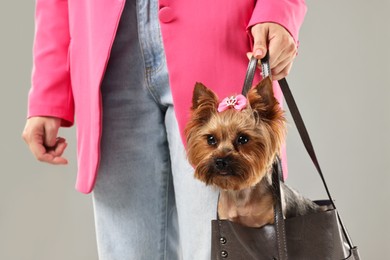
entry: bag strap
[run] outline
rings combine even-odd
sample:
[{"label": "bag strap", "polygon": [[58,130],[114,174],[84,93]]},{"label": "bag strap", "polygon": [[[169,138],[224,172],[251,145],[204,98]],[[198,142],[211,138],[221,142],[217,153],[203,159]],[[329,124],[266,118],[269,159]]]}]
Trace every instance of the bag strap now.
[{"label": "bag strap", "polygon": [[244,83],[242,90],[242,96],[243,94],[245,97],[248,92],[252,87],[253,82],[256,69],[258,63],[258,59],[253,56],[252,57],[248,65],[248,66],[245,78]]},{"label": "bag strap", "polygon": [[[285,229],[284,220],[282,209],[281,196],[281,189],[280,182],[283,178],[281,163],[278,157],[273,165],[272,182],[275,200],[274,207],[274,222],[278,252],[278,260],[288,260],[287,245]],[[242,89],[242,93],[245,97],[252,86],[255,73],[258,63],[258,59],[253,56],[252,57],[248,65],[246,76],[244,81],[244,85]],[[268,52],[267,55],[260,61],[262,69],[262,77],[270,76],[271,72],[270,67],[268,61],[269,59]]]},{"label": "bag strap", "polygon": [[331,195],[324,177],[320,166],[313,146],[307,130],[294,98],[287,82],[285,78],[278,81],[283,94],[288,106],[293,119],[306,150],[310,157],[319,174],[328,197],[334,209],[336,209],[333,199]]},{"label": "bag strap", "polygon": [[[313,146],[309,135],[301,115],[297,106],[294,98],[287,82],[285,78],[278,81],[289,109],[306,150],[310,157],[319,174],[328,197],[333,208],[336,209],[336,206],[333,199],[331,195],[320,166]],[[338,211],[336,211],[338,219],[344,235],[348,244],[351,250],[354,247],[351,239],[348,233],[346,228],[343,223],[339,214]]]},{"label": "bag strap", "polygon": [[276,200],[274,206],[274,222],[278,252],[278,260],[288,260],[287,246],[287,242],[285,229],[284,218],[282,209],[281,192],[281,187],[280,182],[283,177],[281,161],[278,157],[274,162],[273,166],[272,181],[273,191],[275,195]]},{"label": "bag strap", "polygon": [[[288,84],[286,79],[284,78],[278,81],[291,114],[305,148],[319,174],[328,197],[330,201],[333,208],[336,209],[336,206],[331,195],[326,182],[320,166],[316,155],[309,135],[294,98]],[[249,63],[243,88],[241,93],[245,96],[250,89],[251,89],[253,82],[255,72],[258,62],[258,58],[252,57]],[[261,60],[262,74],[263,78],[267,76],[271,76],[271,72],[269,64],[269,53]],[[354,247],[350,237],[342,221],[340,216],[336,210],[338,219],[345,237],[348,244],[351,249]],[[284,232],[284,230],[278,230],[278,226],[276,224],[277,232]],[[282,180],[283,176],[279,176],[280,180]],[[279,188],[279,197],[280,195],[280,186]],[[280,196],[277,200],[281,200]],[[279,172],[282,172],[281,168]]]}]

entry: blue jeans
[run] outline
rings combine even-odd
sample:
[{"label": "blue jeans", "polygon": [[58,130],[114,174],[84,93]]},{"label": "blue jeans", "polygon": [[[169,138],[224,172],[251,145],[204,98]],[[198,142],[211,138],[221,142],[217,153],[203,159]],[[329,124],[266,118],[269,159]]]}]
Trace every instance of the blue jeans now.
[{"label": "blue jeans", "polygon": [[103,260],[145,260],[168,259],[202,260],[210,259],[211,221],[216,215],[217,192],[206,186],[193,178],[193,169],[187,162],[184,149],[181,141],[173,107],[164,52],[157,17],[157,1],[138,0],[134,1],[128,0],[124,9],[102,85],[103,119],[103,128],[101,146],[101,160],[96,185],[93,192],[94,211],[99,258]]}]

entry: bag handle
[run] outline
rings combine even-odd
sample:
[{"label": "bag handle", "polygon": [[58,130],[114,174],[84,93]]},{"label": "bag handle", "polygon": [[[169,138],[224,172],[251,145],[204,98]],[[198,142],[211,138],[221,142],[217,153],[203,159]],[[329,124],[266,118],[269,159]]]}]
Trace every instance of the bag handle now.
[{"label": "bag handle", "polygon": [[[306,150],[309,155],[319,174],[328,197],[330,201],[333,208],[336,209],[336,206],[333,199],[331,195],[324,176],[320,166],[313,146],[307,130],[304,123],[293,96],[288,84],[285,78],[278,81],[294,121]],[[339,223],[340,223],[342,230],[350,249],[354,248],[352,241],[348,233],[346,228],[343,223],[339,214],[338,211],[336,211]]]},{"label": "bag handle", "polygon": [[273,189],[275,196],[276,201],[274,207],[274,222],[278,252],[278,260],[288,260],[287,246],[287,242],[285,229],[284,218],[282,210],[281,191],[281,187],[280,183],[283,177],[281,161],[278,156],[273,165],[272,182]]},{"label": "bag handle", "polygon": [[[331,195],[326,182],[320,166],[313,146],[309,135],[294,98],[288,84],[286,79],[284,78],[278,81],[291,114],[305,148],[311,159],[321,179],[326,192],[329,199],[333,208],[336,209],[336,206]],[[242,91],[242,95],[246,95],[249,90],[252,86],[254,77],[258,62],[258,59],[253,56],[250,61],[248,67]],[[263,78],[267,76],[271,76],[271,72],[269,64],[269,55],[268,53],[264,58],[260,60],[262,69],[262,74]],[[350,237],[337,211],[338,220],[341,226],[343,232],[348,244],[351,249],[354,247]],[[278,198],[279,202],[281,201],[280,194],[280,188],[279,186]],[[281,175],[278,179],[278,183],[282,179]],[[284,227],[283,230],[277,230],[277,232],[284,232]],[[282,171],[281,168],[277,170]],[[278,229],[278,225],[275,226]],[[279,235],[282,236],[286,235]]]},{"label": "bag handle", "polygon": [[[284,219],[282,210],[281,195],[281,189],[280,182],[283,178],[282,169],[281,163],[279,158],[273,163],[272,183],[273,189],[276,201],[274,207],[274,222],[278,252],[278,260],[288,260],[287,247],[287,242],[285,230]],[[253,56],[252,57],[248,65],[247,71],[244,82],[244,85],[242,89],[242,95],[246,96],[246,95],[252,86],[255,73],[258,63],[258,59]],[[266,55],[260,62],[262,69],[262,77],[271,76],[271,72],[269,64],[269,56],[268,51]]]}]

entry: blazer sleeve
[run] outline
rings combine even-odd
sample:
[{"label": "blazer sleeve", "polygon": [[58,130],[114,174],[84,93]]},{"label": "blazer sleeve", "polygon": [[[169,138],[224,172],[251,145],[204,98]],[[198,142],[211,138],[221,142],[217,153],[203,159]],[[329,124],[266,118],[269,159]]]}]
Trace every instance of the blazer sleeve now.
[{"label": "blazer sleeve", "polygon": [[68,11],[68,0],[36,0],[35,23],[35,35],[33,47],[33,59],[32,84],[28,98],[28,117],[39,116],[50,116],[62,119],[62,126],[71,126],[74,121],[74,102],[72,92],[69,68],[69,62],[68,57],[70,42]]},{"label": "blazer sleeve", "polygon": [[303,22],[307,9],[305,2],[305,0],[257,0],[255,6],[253,13],[248,25],[248,32],[250,27],[254,25],[259,23],[270,22],[277,23],[281,25],[288,30],[293,37],[296,42],[298,42],[299,30]]}]

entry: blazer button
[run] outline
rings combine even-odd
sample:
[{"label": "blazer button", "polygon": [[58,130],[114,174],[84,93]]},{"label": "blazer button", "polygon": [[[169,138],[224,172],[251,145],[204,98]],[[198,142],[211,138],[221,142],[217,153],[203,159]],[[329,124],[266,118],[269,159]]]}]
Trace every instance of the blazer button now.
[{"label": "blazer button", "polygon": [[168,23],[174,20],[175,18],[174,13],[172,9],[173,8],[167,7],[162,7],[159,11],[159,17],[160,21],[164,23]]}]

